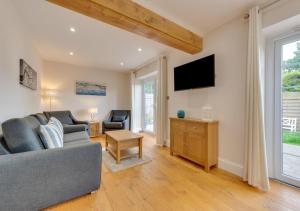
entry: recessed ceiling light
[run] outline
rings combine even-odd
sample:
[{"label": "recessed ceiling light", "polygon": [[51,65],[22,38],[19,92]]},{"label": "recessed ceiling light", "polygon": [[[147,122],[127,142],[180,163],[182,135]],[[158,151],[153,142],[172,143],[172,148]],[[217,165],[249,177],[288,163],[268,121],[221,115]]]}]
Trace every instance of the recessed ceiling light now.
[{"label": "recessed ceiling light", "polygon": [[120,65],[123,66],[124,66],[124,62],[121,62]]},{"label": "recessed ceiling light", "polygon": [[76,29],[74,27],[70,27],[70,31],[72,32],[76,32]]},{"label": "recessed ceiling light", "polygon": [[138,48],[138,51],[141,52],[142,50],[142,48]]},{"label": "recessed ceiling light", "polygon": [[74,55],[74,52],[69,52],[69,55],[72,56]]}]

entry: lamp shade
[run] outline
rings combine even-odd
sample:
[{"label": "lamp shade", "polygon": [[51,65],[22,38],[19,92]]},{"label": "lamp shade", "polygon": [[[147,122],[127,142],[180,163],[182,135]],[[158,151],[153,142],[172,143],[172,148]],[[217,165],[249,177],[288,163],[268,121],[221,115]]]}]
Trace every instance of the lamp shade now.
[{"label": "lamp shade", "polygon": [[90,110],[89,108],[89,113],[93,114],[97,114],[98,112],[98,108],[91,108]]},{"label": "lamp shade", "polygon": [[57,94],[56,90],[50,89],[44,89],[46,90],[42,90],[44,91],[44,95],[47,97],[52,97],[57,95]]}]

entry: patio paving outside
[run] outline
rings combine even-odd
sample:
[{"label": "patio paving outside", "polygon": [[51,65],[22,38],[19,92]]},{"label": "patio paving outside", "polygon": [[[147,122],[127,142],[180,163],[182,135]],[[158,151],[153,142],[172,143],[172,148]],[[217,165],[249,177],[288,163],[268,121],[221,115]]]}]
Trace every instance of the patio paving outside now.
[{"label": "patio paving outside", "polygon": [[283,144],[283,173],[286,175],[294,177],[300,179],[300,146],[293,145],[287,144]]}]

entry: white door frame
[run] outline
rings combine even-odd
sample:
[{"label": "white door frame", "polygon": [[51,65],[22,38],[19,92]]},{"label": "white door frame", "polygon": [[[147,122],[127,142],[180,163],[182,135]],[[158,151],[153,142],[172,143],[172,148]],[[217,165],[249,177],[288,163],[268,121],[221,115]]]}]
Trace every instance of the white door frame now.
[{"label": "white door frame", "polygon": [[[143,132],[150,134],[155,136],[156,132],[156,114],[157,110],[156,106],[157,102],[157,74],[150,76],[143,79],[142,84],[142,116],[141,114],[142,122],[142,128]],[[144,86],[145,82],[150,81],[151,81],[153,80],[155,84],[154,85],[155,89],[154,96],[154,110],[153,123],[154,125],[153,132],[145,130],[145,123],[144,119],[145,115],[145,97]]]},{"label": "white door frame", "polygon": [[274,141],[274,177],[279,180],[287,183],[293,185],[300,187],[300,180],[287,175],[283,175],[282,162],[283,162],[282,137],[282,72],[281,68],[282,54],[282,46],[286,44],[294,42],[300,39],[300,33],[294,33],[281,39],[276,40],[275,43],[274,70],[275,68],[274,77],[275,81],[274,88]]}]

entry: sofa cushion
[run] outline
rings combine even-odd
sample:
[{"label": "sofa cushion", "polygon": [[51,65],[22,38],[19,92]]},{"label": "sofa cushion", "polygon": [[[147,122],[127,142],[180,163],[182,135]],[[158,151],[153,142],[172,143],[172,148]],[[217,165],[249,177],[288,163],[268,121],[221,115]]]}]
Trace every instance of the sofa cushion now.
[{"label": "sofa cushion", "polygon": [[68,147],[73,146],[85,144],[90,142],[90,141],[86,139],[81,139],[83,140],[72,141],[74,142],[68,142],[64,144],[64,147]]},{"label": "sofa cushion", "polygon": [[34,117],[30,116],[27,116],[29,117],[12,119],[8,120],[2,124],[2,129],[4,137],[5,140],[8,148],[11,153],[17,153],[37,150],[44,149],[44,147],[38,134],[38,130],[40,125],[39,121]]},{"label": "sofa cushion", "polygon": [[0,136],[0,155],[11,154],[9,152],[3,136],[1,134]]},{"label": "sofa cushion", "polygon": [[108,121],[104,122],[105,128],[110,129],[122,129],[123,127],[123,126],[122,122],[106,122]]},{"label": "sofa cushion", "polygon": [[77,132],[66,134],[64,134],[64,143],[73,142],[79,140],[89,140],[89,136],[88,136],[87,132],[83,131],[79,132]]},{"label": "sofa cushion", "polygon": [[44,113],[49,120],[51,117],[55,117],[57,119],[63,124],[73,125],[74,123],[71,117],[71,115],[70,111],[54,111],[50,112],[44,112]]},{"label": "sofa cushion", "polygon": [[88,127],[88,126],[83,124],[79,124],[77,125],[63,125],[64,131],[65,134],[77,132],[87,131]]},{"label": "sofa cushion", "polygon": [[114,115],[112,118],[112,122],[122,122],[126,119],[126,115]]},{"label": "sofa cushion", "polygon": [[36,113],[38,114],[33,114],[30,116],[34,116],[42,125],[46,125],[48,123],[48,119],[46,117],[43,113]]}]

